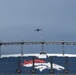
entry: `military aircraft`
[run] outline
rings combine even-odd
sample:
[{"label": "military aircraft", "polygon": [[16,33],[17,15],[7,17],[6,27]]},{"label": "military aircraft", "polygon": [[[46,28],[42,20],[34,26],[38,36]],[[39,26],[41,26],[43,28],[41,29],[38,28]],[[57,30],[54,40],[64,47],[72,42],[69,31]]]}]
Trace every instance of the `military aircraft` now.
[{"label": "military aircraft", "polygon": [[37,28],[39,29],[33,30],[38,32],[42,30],[43,29],[41,29]]}]

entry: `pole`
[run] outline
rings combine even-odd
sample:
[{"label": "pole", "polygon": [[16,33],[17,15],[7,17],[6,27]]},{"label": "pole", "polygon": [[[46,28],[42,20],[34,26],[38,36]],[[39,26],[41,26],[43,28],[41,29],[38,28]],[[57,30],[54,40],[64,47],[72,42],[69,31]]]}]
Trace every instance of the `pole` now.
[{"label": "pole", "polygon": [[64,41],[62,41],[62,53],[64,57]]},{"label": "pole", "polygon": [[2,44],[0,40],[0,42],[0,59],[1,57],[1,46]]},{"label": "pole", "polygon": [[41,51],[43,51],[39,54],[46,54],[44,51],[44,41],[42,41],[41,44]]},{"label": "pole", "polygon": [[64,45],[62,45],[62,53],[64,56]]},{"label": "pole", "polygon": [[21,57],[23,54],[23,44],[21,44]]},{"label": "pole", "polygon": [[0,59],[1,57],[1,43],[0,45]]},{"label": "pole", "polygon": [[44,52],[44,43],[42,43],[42,52]]},{"label": "pole", "polygon": [[23,54],[23,46],[24,42],[22,40],[21,42],[21,57]]}]

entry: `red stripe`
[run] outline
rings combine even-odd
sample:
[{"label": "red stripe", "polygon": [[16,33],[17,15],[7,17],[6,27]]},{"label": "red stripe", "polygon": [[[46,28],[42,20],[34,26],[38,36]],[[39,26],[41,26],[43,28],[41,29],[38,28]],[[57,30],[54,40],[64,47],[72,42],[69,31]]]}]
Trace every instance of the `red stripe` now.
[{"label": "red stripe", "polygon": [[[29,61],[24,60],[24,63],[21,65],[32,64],[33,62],[33,60],[27,60]],[[45,61],[44,60],[36,59],[35,58],[34,63],[45,63]]]}]

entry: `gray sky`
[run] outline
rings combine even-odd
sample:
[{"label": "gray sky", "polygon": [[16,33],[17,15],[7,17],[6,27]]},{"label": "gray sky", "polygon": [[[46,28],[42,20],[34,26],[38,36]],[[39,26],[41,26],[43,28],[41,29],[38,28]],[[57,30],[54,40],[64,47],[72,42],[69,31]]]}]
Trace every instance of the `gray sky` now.
[{"label": "gray sky", "polygon": [[[41,40],[41,35],[43,36],[45,41],[62,41],[60,40],[69,41],[76,41],[76,34],[75,36],[76,32],[76,0],[0,0],[0,40],[3,41],[22,41],[20,40],[29,41],[36,41]],[[38,32],[40,33],[33,31],[37,28],[40,28],[44,30],[40,32]],[[40,48],[40,47],[39,45],[39,49],[38,51],[37,48],[32,48],[32,50],[35,49],[33,52],[39,52]],[[47,47],[46,46],[45,51],[49,52],[51,51],[49,51],[50,47]],[[7,49],[9,49],[8,50],[12,48],[5,48],[5,50],[3,47],[3,52],[7,53],[6,52]],[[25,52],[32,52],[32,51],[31,51],[27,47],[24,48],[28,50],[28,51]],[[61,47],[57,48],[59,49],[60,48],[61,50]],[[46,47],[47,48],[49,49],[47,51]],[[76,49],[74,46],[74,50]],[[15,49],[17,49],[16,46]],[[70,53],[72,52],[71,50]],[[54,52],[56,52],[55,50]],[[12,49],[13,51],[13,48]],[[52,51],[52,48],[51,49]]]}]

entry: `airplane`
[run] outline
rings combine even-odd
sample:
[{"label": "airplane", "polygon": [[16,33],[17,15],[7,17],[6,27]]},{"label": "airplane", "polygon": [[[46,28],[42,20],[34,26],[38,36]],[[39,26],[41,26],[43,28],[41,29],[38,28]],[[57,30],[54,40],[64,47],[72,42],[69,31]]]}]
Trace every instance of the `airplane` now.
[{"label": "airplane", "polygon": [[39,29],[33,30],[38,32],[42,30],[43,29],[41,29],[37,28]]}]

